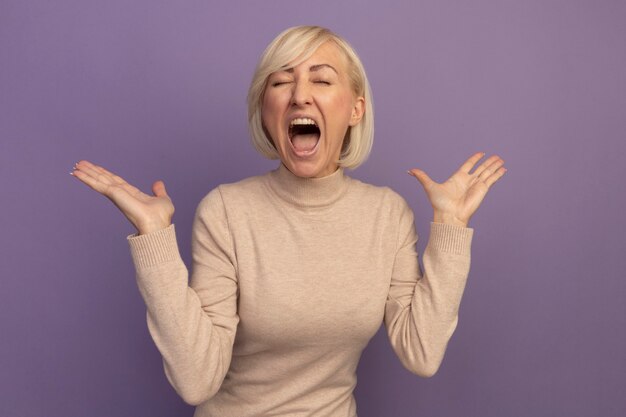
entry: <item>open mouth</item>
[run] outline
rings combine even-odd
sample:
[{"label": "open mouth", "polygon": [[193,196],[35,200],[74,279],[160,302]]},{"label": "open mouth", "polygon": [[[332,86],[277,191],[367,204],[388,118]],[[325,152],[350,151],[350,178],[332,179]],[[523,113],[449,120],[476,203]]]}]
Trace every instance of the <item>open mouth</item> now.
[{"label": "open mouth", "polygon": [[315,149],[320,137],[320,130],[315,121],[309,118],[296,118],[290,122],[288,133],[289,138],[296,152],[306,153],[311,152]]}]

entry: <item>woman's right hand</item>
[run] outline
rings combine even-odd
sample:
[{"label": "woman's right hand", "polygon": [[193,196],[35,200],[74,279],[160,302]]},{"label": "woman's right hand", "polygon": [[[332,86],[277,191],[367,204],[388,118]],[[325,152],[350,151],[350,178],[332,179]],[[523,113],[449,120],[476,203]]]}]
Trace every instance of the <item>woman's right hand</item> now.
[{"label": "woman's right hand", "polygon": [[173,204],[166,192],[164,182],[156,181],[152,186],[153,196],[144,193],[118,176],[95,164],[82,160],[74,166],[73,176],[112,201],[124,215],[135,227],[140,235],[163,229],[169,226],[175,209]]}]

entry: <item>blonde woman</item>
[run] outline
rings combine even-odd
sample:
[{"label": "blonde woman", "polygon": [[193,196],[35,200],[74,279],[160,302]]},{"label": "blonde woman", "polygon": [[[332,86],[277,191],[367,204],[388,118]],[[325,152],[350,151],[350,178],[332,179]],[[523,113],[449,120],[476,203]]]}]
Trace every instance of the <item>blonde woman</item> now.
[{"label": "blonde woman", "polygon": [[276,170],[232,184],[221,185],[209,192],[198,206],[192,232],[193,265],[190,276],[179,254],[172,218],[174,207],[161,180],[154,183],[151,197],[101,167],[83,160],[74,167],[73,176],[110,199],[138,230],[128,238],[137,274],[138,285],[146,304],[148,329],[163,358],[166,377],[183,399],[196,407],[196,417],[301,416],[356,417],[354,394],[356,370],[362,351],[384,321],[392,347],[403,365],[416,375],[429,376],[437,371],[457,322],[457,314],[469,269],[472,230],[466,226],[491,186],[505,174],[502,158],[492,156],[480,163],[483,153],[473,155],[445,183],[437,184],[418,168],[409,171],[423,186],[433,207],[433,220],[421,270],[418,261],[413,213],[403,198],[387,187],[376,187],[348,177],[343,170],[361,165],[370,152],[373,134],[373,109],[370,88],[360,60],[348,42],[323,27],[303,26],[285,30],[267,47],[257,67],[248,95],[249,123],[254,146],[266,157],[281,160]]}]

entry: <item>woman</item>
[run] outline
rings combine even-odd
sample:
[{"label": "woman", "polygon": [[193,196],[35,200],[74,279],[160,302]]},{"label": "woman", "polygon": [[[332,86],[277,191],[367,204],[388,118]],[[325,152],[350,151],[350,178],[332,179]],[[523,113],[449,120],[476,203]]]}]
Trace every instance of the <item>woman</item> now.
[{"label": "woman", "polygon": [[371,147],[373,110],[369,87],[360,59],[344,40],[324,28],[306,26],[287,29],[268,46],[258,65],[248,94],[249,122],[255,146],[264,156],[280,159],[281,165],[272,172],[215,188],[198,205],[192,232],[193,269],[190,280],[177,248],[172,217],[174,208],[161,181],[153,184],[154,197],[144,194],[107,170],[85,161],[78,162],[72,175],[113,201],[139,232],[128,238],[137,272],[138,285],[147,307],[147,321],[150,332],[162,355],[166,377],[186,402],[197,406],[195,416],[357,416],[353,393],[356,382],[355,372],[362,351],[384,321],[391,344],[404,366],[418,375],[430,376],[437,370],[456,324],[459,304],[469,269],[472,230],[466,226],[490,187],[504,174],[503,161],[495,155],[475,167],[484,154],[475,154],[446,182],[438,185],[419,169],[409,171],[424,187],[435,211],[429,241],[423,257],[424,275],[419,269],[413,213],[403,198],[388,188],[368,185],[344,175],[344,168],[355,168],[365,160]]}]

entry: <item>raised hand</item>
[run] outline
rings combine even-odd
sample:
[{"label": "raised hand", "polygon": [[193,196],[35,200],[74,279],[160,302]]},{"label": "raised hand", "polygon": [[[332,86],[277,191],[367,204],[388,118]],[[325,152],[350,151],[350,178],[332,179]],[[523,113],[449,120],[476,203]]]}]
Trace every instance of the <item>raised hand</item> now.
[{"label": "raised hand", "polygon": [[168,227],[174,213],[174,205],[166,192],[164,182],[156,181],[152,186],[153,196],[144,193],[118,176],[99,166],[84,160],[76,164],[71,175],[78,179],[113,202],[124,215],[135,227],[139,234],[145,234]]},{"label": "raised hand", "polygon": [[485,153],[476,153],[463,163],[461,167],[447,180],[443,183],[436,183],[423,171],[419,169],[412,169],[407,172],[418,179],[426,192],[434,211],[434,222],[454,224],[466,227],[471,217],[477,210],[491,186],[501,178],[507,170],[503,167],[504,161],[497,155],[491,156],[470,173],[472,169],[483,157]]}]

